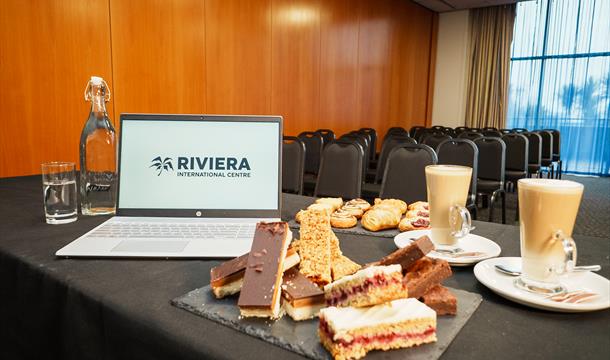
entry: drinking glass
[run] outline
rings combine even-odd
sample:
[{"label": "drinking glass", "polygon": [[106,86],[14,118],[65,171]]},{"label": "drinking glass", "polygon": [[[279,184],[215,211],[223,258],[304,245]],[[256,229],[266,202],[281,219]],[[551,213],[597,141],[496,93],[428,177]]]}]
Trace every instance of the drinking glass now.
[{"label": "drinking glass", "polygon": [[463,237],[469,234],[472,228],[470,212],[465,208],[472,175],[472,168],[464,166],[450,165],[430,165],[425,168],[427,190],[430,216],[431,238],[434,244],[443,248],[455,249],[459,238]]},{"label": "drinking glass", "polygon": [[73,222],[77,220],[77,198],[75,168],[75,164],[71,162],[51,162],[41,164],[42,172],[43,196],[45,217],[48,224],[63,224]]},{"label": "drinking glass", "polygon": [[582,184],[566,180],[542,179],[528,179],[519,179],[518,184],[519,210],[520,214],[520,244],[522,263],[522,275],[514,281],[516,287],[536,293],[553,294],[565,292],[565,288],[560,282],[559,276],[573,270],[576,263],[576,245],[571,236],[584,188]]}]

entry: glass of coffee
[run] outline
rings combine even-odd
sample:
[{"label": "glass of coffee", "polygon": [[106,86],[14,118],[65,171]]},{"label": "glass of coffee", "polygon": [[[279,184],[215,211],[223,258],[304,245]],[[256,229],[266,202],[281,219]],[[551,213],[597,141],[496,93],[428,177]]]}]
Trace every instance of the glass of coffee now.
[{"label": "glass of coffee", "polygon": [[522,263],[522,275],[514,281],[518,288],[537,293],[554,294],[566,291],[565,287],[560,284],[559,276],[572,270],[576,262],[576,245],[571,236],[584,188],[582,184],[567,180],[537,179],[530,178],[518,180],[518,193],[520,217],[520,244]]},{"label": "glass of coffee", "polygon": [[43,198],[46,221],[49,224],[63,224],[73,222],[77,220],[77,199],[75,169],[75,164],[71,162],[50,162],[41,164],[42,172]]},{"label": "glass of coffee", "polygon": [[430,215],[431,239],[435,245],[444,248],[455,249],[459,238],[463,237],[469,234],[472,227],[470,213],[465,207],[468,196],[472,173],[472,168],[464,166],[448,165],[428,165],[425,169],[428,199]]}]

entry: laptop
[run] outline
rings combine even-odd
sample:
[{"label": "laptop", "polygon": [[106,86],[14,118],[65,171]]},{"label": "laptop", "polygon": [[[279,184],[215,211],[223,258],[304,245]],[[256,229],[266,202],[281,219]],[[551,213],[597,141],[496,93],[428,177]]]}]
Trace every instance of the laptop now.
[{"label": "laptop", "polygon": [[116,215],[56,252],[58,257],[143,257],[178,258],[219,258],[240,256],[250,250],[256,223],[262,221],[279,221],[281,213],[281,176],[282,118],[277,116],[175,115],[121,114]]}]

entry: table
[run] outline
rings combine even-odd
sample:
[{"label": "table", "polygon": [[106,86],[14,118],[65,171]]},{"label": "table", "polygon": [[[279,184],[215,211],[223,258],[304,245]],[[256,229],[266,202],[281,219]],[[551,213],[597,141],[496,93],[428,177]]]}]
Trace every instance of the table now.
[{"label": "table", "polygon": [[[300,356],[171,306],[169,300],[208,283],[210,268],[218,264],[219,260],[147,260],[55,259],[54,252],[108,218],[80,216],[77,222],[64,225],[47,225],[44,221],[40,176],[0,179],[0,315],[0,358],[122,359],[209,359],[294,359]],[[477,282],[470,268],[454,268],[454,275],[445,285],[481,294],[485,300],[443,355],[443,359],[606,359],[610,351],[610,311],[578,314],[551,313],[522,306],[499,297]],[[375,260],[395,250],[392,239],[338,234],[345,254],[361,264]],[[580,264],[602,264],[601,274],[607,278],[610,274],[609,253],[610,240],[584,236],[575,236],[579,249]],[[503,248],[502,257],[519,255],[518,227],[482,222],[475,222],[475,233],[493,239]],[[282,217],[287,220],[300,208],[311,202],[311,198],[284,194]]]}]

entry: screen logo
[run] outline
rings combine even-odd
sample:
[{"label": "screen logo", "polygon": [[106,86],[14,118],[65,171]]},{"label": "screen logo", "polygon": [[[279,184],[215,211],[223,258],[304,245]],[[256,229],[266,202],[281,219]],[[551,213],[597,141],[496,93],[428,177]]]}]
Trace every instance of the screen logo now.
[{"label": "screen logo", "polygon": [[172,162],[172,158],[168,157],[162,159],[160,155],[151,161],[152,164],[148,167],[153,168],[158,172],[157,176],[160,176],[162,172],[171,170],[173,171],[174,170]]}]

